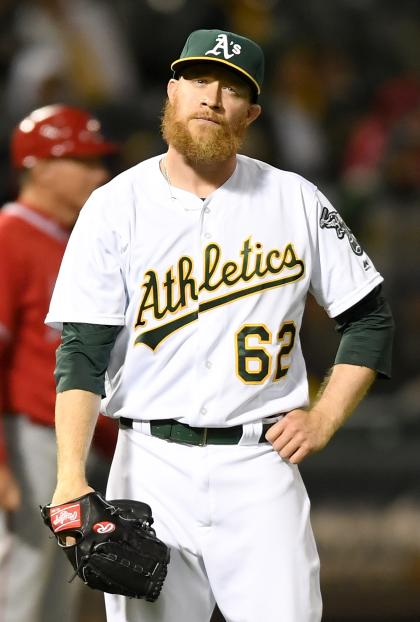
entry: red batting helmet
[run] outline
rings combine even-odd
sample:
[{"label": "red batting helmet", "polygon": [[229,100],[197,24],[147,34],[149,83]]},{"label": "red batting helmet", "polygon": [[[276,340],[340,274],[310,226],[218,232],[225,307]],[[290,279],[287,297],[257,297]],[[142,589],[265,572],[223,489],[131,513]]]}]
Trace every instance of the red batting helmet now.
[{"label": "red batting helmet", "polygon": [[100,122],[85,111],[76,107],[58,104],[43,107],[34,111],[21,121],[13,132],[11,142],[11,155],[13,165],[17,168],[29,168],[33,166],[37,159],[69,157],[81,158],[96,157],[114,153],[117,149],[116,145],[106,141],[100,130]]}]

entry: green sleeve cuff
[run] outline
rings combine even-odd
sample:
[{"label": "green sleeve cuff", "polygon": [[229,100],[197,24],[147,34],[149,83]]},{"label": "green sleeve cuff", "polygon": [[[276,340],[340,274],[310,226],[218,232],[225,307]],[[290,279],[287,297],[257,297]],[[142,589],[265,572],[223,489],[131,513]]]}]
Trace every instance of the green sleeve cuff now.
[{"label": "green sleeve cuff", "polygon": [[111,352],[118,334],[122,327],[116,326],[76,323],[63,323],[62,340],[56,354],[56,366],[54,375],[57,393],[73,389],[79,389],[89,391],[105,398],[105,374],[108,367]]},{"label": "green sleeve cuff", "polygon": [[394,322],[390,308],[386,300],[379,294],[368,299],[366,303],[356,305],[353,312],[343,314],[336,318],[337,324],[337,329],[342,335],[334,364],[348,364],[368,367],[376,371],[379,378],[391,378],[392,352],[394,329]]}]

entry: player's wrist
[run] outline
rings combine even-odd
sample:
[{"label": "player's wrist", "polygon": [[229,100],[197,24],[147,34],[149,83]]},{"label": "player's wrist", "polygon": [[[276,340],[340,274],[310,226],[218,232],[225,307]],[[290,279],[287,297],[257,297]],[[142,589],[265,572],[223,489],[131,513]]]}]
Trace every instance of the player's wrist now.
[{"label": "player's wrist", "polygon": [[95,490],[84,480],[79,481],[74,481],[70,483],[58,482],[57,486],[55,490],[51,501],[51,505],[59,505],[78,498]]},{"label": "player's wrist", "polygon": [[339,427],[339,421],[341,418],[337,412],[337,408],[327,403],[324,403],[319,402],[310,409],[309,413],[314,422],[315,426],[319,431],[322,438],[322,445],[325,445],[335,433]]}]

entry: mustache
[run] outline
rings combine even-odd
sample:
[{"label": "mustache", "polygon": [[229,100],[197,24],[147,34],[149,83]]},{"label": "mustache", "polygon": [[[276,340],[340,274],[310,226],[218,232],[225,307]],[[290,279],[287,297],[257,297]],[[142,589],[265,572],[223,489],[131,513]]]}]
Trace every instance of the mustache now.
[{"label": "mustache", "polygon": [[210,121],[218,124],[224,127],[226,124],[223,118],[222,118],[217,115],[211,115],[204,113],[198,113],[193,115],[192,115],[188,118],[191,119],[201,119]]}]

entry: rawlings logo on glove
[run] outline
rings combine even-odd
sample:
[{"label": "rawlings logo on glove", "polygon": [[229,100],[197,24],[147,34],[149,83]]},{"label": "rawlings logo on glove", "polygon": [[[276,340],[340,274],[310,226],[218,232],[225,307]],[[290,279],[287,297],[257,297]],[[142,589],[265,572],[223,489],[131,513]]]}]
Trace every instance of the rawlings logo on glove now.
[{"label": "rawlings logo on glove", "polygon": [[51,508],[50,517],[52,529],[54,533],[69,529],[81,527],[80,510],[80,503],[76,504],[70,504],[62,505]]},{"label": "rawlings logo on glove", "polygon": [[93,530],[98,533],[109,533],[115,530],[116,527],[114,523],[103,521],[104,522],[97,523],[93,526]]},{"label": "rawlings logo on glove", "polygon": [[[53,531],[59,545],[64,551],[78,576],[91,588],[135,598],[143,598],[149,601],[155,601],[159,596],[166,574],[170,556],[168,547],[156,537],[155,532],[151,527],[153,523],[151,508],[147,504],[132,500],[106,500],[97,492],[91,492],[79,498],[58,506],[42,506],[41,513],[45,524]],[[68,535],[74,539],[76,543],[69,545],[65,544]]]}]

